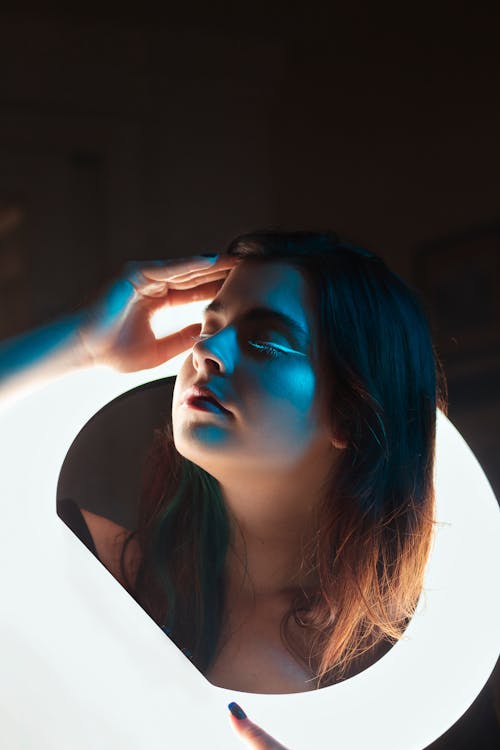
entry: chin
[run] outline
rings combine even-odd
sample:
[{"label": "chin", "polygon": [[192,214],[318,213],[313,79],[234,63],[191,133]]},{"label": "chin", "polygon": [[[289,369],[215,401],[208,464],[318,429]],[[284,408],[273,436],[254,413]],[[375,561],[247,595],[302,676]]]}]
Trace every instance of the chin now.
[{"label": "chin", "polygon": [[233,460],[229,460],[228,450],[225,450],[221,444],[211,443],[200,439],[196,439],[189,434],[185,434],[181,429],[176,435],[174,432],[174,442],[177,452],[186,459],[199,467],[209,474],[220,483],[230,475],[241,473],[241,458],[233,451]]},{"label": "chin", "polygon": [[[208,464],[214,464],[214,455],[222,456],[220,446],[212,444],[207,440],[204,440],[200,437],[197,438],[193,433],[193,428],[173,423],[173,436],[175,448],[180,455],[207,470],[208,470]],[[209,459],[212,455],[212,460]]]}]

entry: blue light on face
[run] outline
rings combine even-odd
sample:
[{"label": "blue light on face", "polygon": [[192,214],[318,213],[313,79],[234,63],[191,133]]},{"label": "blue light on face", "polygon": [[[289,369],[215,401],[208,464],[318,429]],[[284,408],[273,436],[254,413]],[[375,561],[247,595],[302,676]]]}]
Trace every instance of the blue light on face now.
[{"label": "blue light on face", "polygon": [[[279,357],[281,353],[304,357],[308,356],[304,353],[293,349],[282,344],[277,344],[277,343],[258,340],[252,340],[250,339],[246,341],[251,346],[261,351],[266,353],[271,357]],[[200,334],[197,336],[191,336],[192,340],[197,343],[208,338],[215,334]]]}]

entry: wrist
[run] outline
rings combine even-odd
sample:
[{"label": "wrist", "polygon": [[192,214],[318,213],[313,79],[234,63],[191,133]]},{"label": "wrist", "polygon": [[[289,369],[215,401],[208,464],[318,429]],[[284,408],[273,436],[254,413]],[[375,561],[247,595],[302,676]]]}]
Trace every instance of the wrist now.
[{"label": "wrist", "polygon": [[90,344],[89,334],[87,328],[87,322],[85,316],[82,315],[78,320],[75,331],[74,349],[75,363],[75,367],[91,367],[98,364],[97,358]]},{"label": "wrist", "polygon": [[50,354],[48,363],[53,362],[54,368],[63,372],[69,370],[77,370],[93,366],[95,361],[85,339],[82,335],[82,331],[85,325],[86,317],[84,312],[80,311],[65,316],[54,322],[50,328],[53,339],[53,350],[46,353]]},{"label": "wrist", "polygon": [[73,370],[77,370],[89,367],[94,363],[79,334],[83,316],[80,312],[57,319],[39,328],[34,329],[2,342],[0,348],[0,400],[26,395]]}]

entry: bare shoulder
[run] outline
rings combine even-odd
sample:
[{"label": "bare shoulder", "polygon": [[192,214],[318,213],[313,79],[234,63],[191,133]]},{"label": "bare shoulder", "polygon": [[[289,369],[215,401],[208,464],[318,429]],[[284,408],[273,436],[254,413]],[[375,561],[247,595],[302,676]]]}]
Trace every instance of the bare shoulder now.
[{"label": "bare shoulder", "polygon": [[[125,587],[125,583],[121,575],[120,564],[121,553],[125,541],[129,535],[130,531],[112,520],[81,508],[81,512],[89,529],[99,558],[103,564],[116,579]],[[138,541],[134,538],[127,547],[125,555],[125,568],[130,579],[134,582],[141,559],[141,553]]]}]

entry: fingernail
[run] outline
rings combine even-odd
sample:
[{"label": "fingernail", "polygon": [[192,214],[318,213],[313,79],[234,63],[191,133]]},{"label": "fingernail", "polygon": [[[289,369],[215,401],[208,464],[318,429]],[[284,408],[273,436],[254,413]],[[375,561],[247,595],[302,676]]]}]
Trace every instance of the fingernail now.
[{"label": "fingernail", "polygon": [[247,717],[245,713],[241,707],[235,702],[231,702],[228,706],[229,709],[233,716],[240,720],[242,719],[246,719]]},{"label": "fingernail", "polygon": [[215,253],[205,253],[207,254],[203,254],[199,257],[214,258],[218,257],[219,256]]}]

